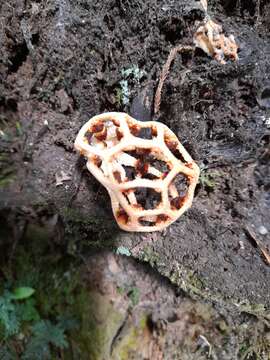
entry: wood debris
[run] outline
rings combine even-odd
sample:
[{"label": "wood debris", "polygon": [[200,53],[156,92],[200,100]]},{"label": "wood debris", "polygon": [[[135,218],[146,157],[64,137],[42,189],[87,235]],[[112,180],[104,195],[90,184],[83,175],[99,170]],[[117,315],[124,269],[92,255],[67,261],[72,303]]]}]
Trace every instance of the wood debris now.
[{"label": "wood debris", "polygon": [[251,239],[255,242],[257,246],[260,250],[262,254],[267,265],[270,266],[270,254],[266,247],[257,237],[253,231],[248,227],[245,228],[247,234],[248,234]]}]

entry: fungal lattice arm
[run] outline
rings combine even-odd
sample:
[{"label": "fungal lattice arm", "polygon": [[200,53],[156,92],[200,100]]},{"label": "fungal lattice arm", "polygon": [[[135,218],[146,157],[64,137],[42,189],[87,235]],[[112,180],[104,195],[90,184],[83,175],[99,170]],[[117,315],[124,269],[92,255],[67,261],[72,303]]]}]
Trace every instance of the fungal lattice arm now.
[{"label": "fungal lattice arm", "polygon": [[181,144],[173,132],[164,124],[152,121],[146,122],[138,121],[124,113],[104,113],[89,120],[81,129],[76,139],[75,144],[76,149],[87,158],[87,168],[107,189],[111,198],[112,209],[117,223],[125,231],[156,231],[161,230],[176,220],[186,210],[191,206],[192,201],[199,174],[199,169],[188,153]]}]

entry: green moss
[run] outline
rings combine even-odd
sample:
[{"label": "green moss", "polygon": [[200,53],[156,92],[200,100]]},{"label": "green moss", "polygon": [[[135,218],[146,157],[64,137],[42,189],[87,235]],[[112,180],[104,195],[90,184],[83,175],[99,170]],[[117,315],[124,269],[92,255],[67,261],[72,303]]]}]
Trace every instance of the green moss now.
[{"label": "green moss", "polygon": [[242,302],[239,304],[238,305],[242,312],[243,312],[256,316],[257,318],[263,320],[270,328],[270,311],[262,304],[252,304],[247,301],[243,302]]},{"label": "green moss", "polygon": [[119,109],[120,108],[123,102],[123,96],[122,89],[118,87],[116,89],[115,99],[116,105]]},{"label": "green moss", "polygon": [[187,269],[182,266],[178,265],[173,268],[173,269],[169,277],[172,283],[173,283],[179,286],[184,290],[188,292],[191,292],[197,295],[201,295],[204,291],[204,285],[202,280],[196,275],[194,271]]},{"label": "green moss", "polygon": [[257,360],[270,360],[270,336],[269,329],[263,322],[259,321],[253,322],[248,323],[238,329],[239,335],[244,339],[240,345],[239,350],[238,356],[240,360],[256,359]]},{"label": "green moss", "polygon": [[216,185],[217,179],[217,178],[221,176],[221,175],[218,171],[214,171],[210,172],[207,168],[202,167],[199,179],[200,184],[207,190],[209,191],[213,191]]},{"label": "green moss", "polygon": [[[232,298],[224,298],[221,294],[211,291],[200,277],[193,271],[185,267],[178,263],[174,263],[169,267],[168,265],[164,266],[164,262],[161,258],[161,256],[150,247],[146,247],[139,255],[140,260],[148,262],[153,268],[157,269],[160,274],[167,277],[171,282],[189,294],[190,297],[197,300],[199,299],[203,299],[209,302],[221,305],[228,310],[235,311],[239,313],[247,313],[256,317],[258,321],[263,323],[270,327],[270,311],[262,304],[252,304],[246,299],[244,299],[240,302]],[[227,336],[230,330],[224,321],[223,323],[217,324],[217,328],[220,332],[222,334]]]},{"label": "green moss", "polygon": [[89,217],[82,213],[77,209],[67,208],[63,208],[61,214],[65,223],[66,237],[68,239],[69,245],[68,249],[70,254],[76,254],[79,250],[84,253],[83,249],[88,248],[102,249],[107,248],[113,249],[114,245],[114,234],[117,234],[117,229],[115,224],[111,221],[107,223],[105,222],[103,217],[99,217],[101,215]]},{"label": "green moss", "polygon": [[136,287],[132,287],[128,293],[128,297],[129,297],[133,306],[137,305],[139,301],[140,295],[139,289]]},{"label": "green moss", "polygon": [[99,216],[93,217],[95,216],[89,217],[88,217],[84,214],[83,214],[77,209],[68,208],[64,208],[62,212],[64,217],[67,222],[71,221],[74,225],[77,224],[84,227],[99,228],[100,230],[101,225],[104,224],[104,220]]},{"label": "green moss", "polygon": [[124,287],[117,287],[117,289],[116,289],[118,294],[123,295],[126,293],[126,288]]},{"label": "green moss", "polygon": [[115,349],[113,353],[112,360],[120,359],[122,360],[126,360],[130,359],[132,353],[137,352],[138,346],[138,334],[135,328],[132,328],[129,333],[129,334],[125,336]]},{"label": "green moss", "polygon": [[160,267],[165,265],[160,256],[160,255],[151,248],[146,246],[143,250],[139,255],[139,259],[142,261],[148,262],[152,267]]},{"label": "green moss", "polygon": [[140,319],[137,326],[133,324],[128,322],[122,332],[120,340],[115,344],[111,357],[111,360],[127,360],[135,358],[136,359],[143,358],[142,354],[147,347],[148,333],[147,321],[147,317],[144,313]]},{"label": "green moss", "polygon": [[80,333],[75,332],[71,335],[79,348],[81,354],[84,354],[83,359],[99,360],[100,359],[110,359],[110,354],[111,344],[118,330],[121,326],[124,320],[124,315],[115,310],[108,298],[96,292],[92,292],[82,291],[76,298],[75,310],[80,317]]},{"label": "green moss", "polygon": [[5,187],[11,184],[15,179],[16,173],[15,175],[15,170],[14,165],[10,156],[10,154],[6,154],[2,153],[4,154],[0,154],[0,188]]}]

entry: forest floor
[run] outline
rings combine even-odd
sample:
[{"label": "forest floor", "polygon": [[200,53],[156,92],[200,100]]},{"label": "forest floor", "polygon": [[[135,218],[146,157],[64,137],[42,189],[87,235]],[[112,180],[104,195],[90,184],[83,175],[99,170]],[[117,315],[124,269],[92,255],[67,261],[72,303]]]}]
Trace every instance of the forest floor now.
[{"label": "forest floor", "polygon": [[[233,34],[239,47],[239,60],[222,65],[198,49],[189,54],[177,54],[163,89],[158,119],[172,129],[200,167],[201,174],[192,208],[171,226],[161,232],[142,234],[121,232],[113,218],[108,194],[86,169],[85,162],[74,150],[74,140],[81,126],[92,116],[107,111],[131,112],[133,100],[147,88],[155,92],[161,70],[173,46],[193,44],[193,33],[205,16],[200,1],[106,0],[48,0],[44,1],[8,0],[0,3],[0,270],[2,294],[0,312],[0,359],[35,358],[42,347],[45,351],[42,358],[68,359],[270,359],[270,268],[267,262],[270,245],[270,6],[267,1],[210,1],[208,13],[229,34]],[[12,297],[12,291],[23,287],[33,288],[35,293],[19,300]],[[58,343],[48,336],[50,325],[61,338]],[[59,322],[62,315],[70,315],[74,321]],[[9,321],[17,324],[10,332]],[[32,316],[21,305],[30,307]]]}]

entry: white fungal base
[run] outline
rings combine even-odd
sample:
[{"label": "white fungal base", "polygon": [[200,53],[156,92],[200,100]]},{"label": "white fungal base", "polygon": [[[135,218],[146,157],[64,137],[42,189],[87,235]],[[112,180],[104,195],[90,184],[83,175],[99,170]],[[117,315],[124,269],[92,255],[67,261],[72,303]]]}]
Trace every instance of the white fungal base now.
[{"label": "white fungal base", "polygon": [[114,216],[120,228],[126,231],[143,232],[149,232],[162,230],[175,221],[191,206],[199,174],[199,168],[181,144],[175,135],[168,127],[161,123],[153,121],[145,122],[138,121],[124,113],[111,112],[95,116],[88,121],[80,130],[75,141],[75,148],[87,158],[87,168],[106,188],[110,196]]}]

